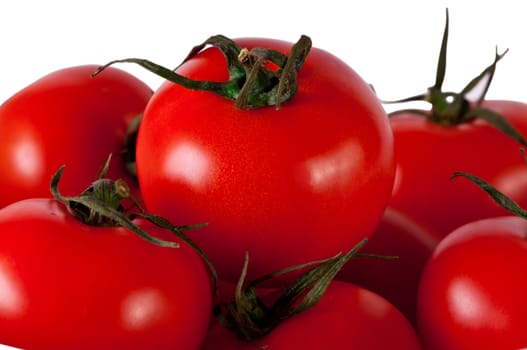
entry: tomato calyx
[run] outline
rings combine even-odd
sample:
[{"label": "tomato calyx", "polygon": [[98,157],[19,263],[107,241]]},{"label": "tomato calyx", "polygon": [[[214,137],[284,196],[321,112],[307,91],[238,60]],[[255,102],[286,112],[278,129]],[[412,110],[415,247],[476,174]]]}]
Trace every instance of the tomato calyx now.
[{"label": "tomato calyx", "polygon": [[[292,47],[289,56],[274,50],[263,48],[254,48],[250,50],[240,47],[232,40],[222,35],[216,35],[210,37],[201,44],[194,47],[184,60],[182,64],[196,55],[206,47],[210,45],[217,47],[226,57],[230,80],[223,82],[192,80],[177,73],[173,70],[166,68],[146,59],[131,58],[115,60],[99,67],[91,76],[96,76],[109,66],[118,63],[134,63],[172,82],[192,90],[207,90],[235,102],[235,106],[240,109],[252,109],[267,106],[273,106],[277,109],[295,95],[298,89],[297,76],[312,46],[311,39],[304,34]],[[270,66],[278,68],[273,70]]]},{"label": "tomato calyx", "polygon": [[[340,254],[328,259],[311,262],[289,268],[258,278],[245,286],[245,277],[248,269],[249,257],[247,252],[241,276],[236,286],[234,300],[227,303],[219,303],[215,308],[215,315],[224,326],[234,332],[242,340],[249,341],[263,337],[268,334],[283,321],[310,308],[317,303],[341,268],[352,258],[364,255],[357,252],[367,242],[366,237],[344,255]],[[269,305],[258,296],[257,289],[261,283],[296,271],[304,271],[298,279]]]},{"label": "tomato calyx", "polygon": [[[484,120],[521,144],[527,147],[527,140],[500,114],[482,106],[487,92],[495,73],[497,64],[505,55],[508,51],[508,49],[501,54],[496,50],[494,61],[477,76],[468,83],[459,93],[453,92],[444,92],[442,89],[446,71],[446,64],[447,48],[449,29],[449,17],[447,8],[446,13],[446,22],[439,55],[436,73],[436,79],[434,85],[428,88],[426,93],[394,101],[388,101],[382,100],[382,103],[389,104],[423,101],[429,103],[431,107],[430,111],[415,109],[403,109],[389,113],[390,117],[404,113],[410,113],[420,115],[435,123],[446,126],[454,126],[465,123],[469,123],[477,118]],[[478,95],[474,102],[469,99],[469,95],[473,96]]]},{"label": "tomato calyx", "polygon": [[146,240],[159,246],[176,248],[180,245],[176,242],[162,240],[150,235],[134,224],[129,216],[125,215],[125,209],[122,204],[123,200],[127,199],[132,201],[137,208],[141,208],[140,204],[135,199],[132,195],[128,186],[124,180],[120,179],[115,180],[115,181],[105,178],[108,171],[111,155],[107,160],[102,170],[98,179],[94,181],[91,185],[78,196],[68,197],[62,196],[58,189],[58,185],[62,176],[65,166],[60,167],[52,178],[50,188],[54,198],[64,204],[75,217],[86,224],[96,226],[121,226],[126,227]]},{"label": "tomato calyx", "polygon": [[[215,293],[217,290],[217,274],[215,268],[210,260],[200,247],[184,234],[184,231],[197,229],[207,224],[177,226],[160,216],[148,213],[131,193],[129,188],[125,181],[121,179],[113,180],[106,178],[112,156],[110,155],[107,159],[97,179],[85,190],[78,196],[65,197],[59,192],[58,187],[65,166],[60,167],[51,180],[50,189],[54,198],[66,206],[75,217],[87,225],[98,226],[125,227],[148,242],[158,246],[169,248],[179,248],[180,244],[176,241],[160,239],[148,233],[134,223],[133,219],[140,218],[148,220],[156,226],[167,230],[186,243],[200,256],[209,269],[213,277]],[[126,208],[122,203],[126,200],[130,201],[133,206]]]}]

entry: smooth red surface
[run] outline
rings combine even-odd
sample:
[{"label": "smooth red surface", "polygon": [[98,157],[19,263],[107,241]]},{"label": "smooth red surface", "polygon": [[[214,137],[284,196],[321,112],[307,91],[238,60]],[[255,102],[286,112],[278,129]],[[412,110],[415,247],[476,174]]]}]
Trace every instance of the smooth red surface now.
[{"label": "smooth red surface", "polygon": [[464,225],[450,234],[439,244],[423,272],[418,297],[418,328],[425,348],[433,350],[440,349],[450,350],[465,349],[518,349],[527,347],[527,298],[527,279],[525,278],[527,269],[527,221],[519,217],[503,217],[482,220]]},{"label": "smooth red surface", "polygon": [[[200,258],[189,246],[182,242],[180,248],[163,248],[149,243],[125,228],[87,226],[71,216],[61,203],[50,199],[30,199],[15,203],[0,210],[0,343],[26,349],[200,349],[210,318],[211,302],[211,288],[208,272]],[[172,238],[166,232],[144,222],[136,221],[147,232],[164,239]]]},{"label": "smooth red surface", "polygon": [[66,174],[61,182],[61,191],[66,195],[75,195],[87,188],[96,177],[110,153],[114,155],[108,178],[126,178],[129,185],[134,186],[126,171],[122,155],[127,127],[136,116],[142,113],[151,95],[151,89],[144,83],[125,71],[111,67],[93,79],[90,75],[97,69],[98,65],[84,65],[57,70],[37,80],[12,96],[0,106],[0,187],[3,191],[0,195],[0,208],[15,201],[28,198],[50,196],[49,186],[52,175],[64,164],[67,168]]},{"label": "smooth red surface", "polygon": [[[498,215],[506,215],[506,211],[497,205],[481,190],[465,179],[450,180],[455,171],[468,172],[487,181],[510,197],[527,205],[527,165],[520,151],[523,146],[483,120],[476,120],[472,122],[450,127],[438,125],[417,114],[400,114],[390,118],[394,134],[397,163],[397,170],[395,184],[390,206],[417,219],[439,235],[444,236],[461,225],[475,220]],[[483,106],[500,114],[527,137],[527,104],[513,101],[485,101]]]},{"label": "smooth red surface", "polygon": [[[192,91],[167,82],[157,91],[146,109],[137,144],[137,163],[139,180],[147,209],[171,219],[191,223],[208,222],[207,228],[188,234],[203,248],[216,266],[221,278],[236,282],[241,271],[246,250],[250,253],[249,279],[290,266],[324,258],[350,249],[363,238],[371,235],[381,217],[390,195],[394,176],[393,137],[385,112],[370,87],[348,66],[327,52],[313,47],[298,76],[299,89],[297,95],[278,110],[272,106],[254,110],[237,110],[233,102],[204,91]],[[220,81],[228,79],[224,56],[216,49],[208,49],[178,68],[178,72],[195,79]],[[292,43],[267,39],[238,39],[240,47],[268,47],[287,53]]]}]

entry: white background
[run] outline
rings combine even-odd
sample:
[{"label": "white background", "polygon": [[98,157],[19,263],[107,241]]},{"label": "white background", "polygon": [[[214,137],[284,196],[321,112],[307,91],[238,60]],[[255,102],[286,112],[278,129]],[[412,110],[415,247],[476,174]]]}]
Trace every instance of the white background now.
[{"label": "white background", "polygon": [[[510,48],[509,52],[499,64],[495,78],[487,96],[496,99],[509,99],[527,102],[527,23],[524,5],[521,1],[394,1],[379,1],[375,0],[348,2],[340,0],[306,1],[269,0],[221,1],[175,1],[145,0],[111,1],[16,0],[0,2],[0,103],[19,90],[45,74],[64,67],[89,63],[102,64],[117,58],[134,57],[147,58],[169,67],[176,66],[186,55],[189,49],[214,34],[222,34],[233,37],[260,36],[295,41],[304,33],[313,39],[313,45],[334,53],[356,70],[365,80],[374,85],[381,98],[396,99],[423,92],[434,82],[437,58],[445,21],[445,8],[450,10],[450,33],[447,72],[444,89],[457,91],[493,61],[496,45],[500,51]],[[119,66],[135,74],[155,89],[161,83],[161,79],[133,65]]]},{"label": "white background", "polygon": [[[308,35],[313,39],[313,45],[334,53],[356,70],[365,80],[373,85],[381,98],[389,100],[405,97],[423,92],[434,83],[436,64],[445,21],[445,8],[450,11],[450,32],[446,79],[444,89],[458,91],[493,61],[496,46],[500,52],[508,48],[509,52],[500,63],[487,97],[495,99],[513,99],[527,102],[527,92],[524,82],[527,78],[527,22],[521,1],[467,1],[463,0],[421,1],[390,1],[370,0],[353,3],[339,0],[305,1],[270,0],[266,1],[198,1],[130,0],[126,1],[94,0],[84,2],[48,0],[20,0],[0,2],[0,103],[28,84],[51,71],[69,66],[91,63],[102,64],[117,58],[134,57],[146,58],[169,67],[176,66],[186,55],[189,49],[214,34],[223,34],[232,37],[261,36],[296,41],[302,33]],[[131,72],[156,89],[163,80],[139,67],[124,63],[118,67]]]}]

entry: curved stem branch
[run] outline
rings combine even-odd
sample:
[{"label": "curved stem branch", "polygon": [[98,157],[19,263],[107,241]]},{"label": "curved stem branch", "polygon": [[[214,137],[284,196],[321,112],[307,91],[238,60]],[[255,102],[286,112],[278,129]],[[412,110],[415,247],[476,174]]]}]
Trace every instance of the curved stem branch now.
[{"label": "curved stem branch", "polygon": [[[235,101],[238,108],[248,109],[274,105],[278,110],[281,104],[291,99],[298,90],[296,77],[306,58],[311,48],[311,39],[304,35],[293,46],[289,57],[275,50],[261,48],[251,49],[248,59],[240,59],[240,53],[247,53],[232,40],[222,35],[217,35],[209,38],[202,43],[194,47],[183,61],[182,65],[196,55],[208,45],[216,46],[225,56],[229,73],[229,80],[224,82],[208,81],[197,81],[181,75],[172,70],[145,59],[133,58],[114,60],[98,68],[92,75],[94,77],[110,66],[117,63],[134,63],[167,80],[189,89],[210,91],[229,100]],[[270,61],[280,68],[278,73],[266,67],[265,61]]]},{"label": "curved stem branch", "polygon": [[149,234],[133,223],[131,219],[115,208],[108,205],[108,203],[99,199],[90,192],[85,192],[79,196],[75,197],[66,197],[61,195],[58,189],[58,185],[65,167],[62,165],[52,178],[50,188],[51,192],[55,199],[64,204],[72,213],[77,218],[87,224],[96,225],[108,226],[108,225],[125,227],[149,242],[162,247],[176,248],[180,246],[177,242],[162,240]]}]

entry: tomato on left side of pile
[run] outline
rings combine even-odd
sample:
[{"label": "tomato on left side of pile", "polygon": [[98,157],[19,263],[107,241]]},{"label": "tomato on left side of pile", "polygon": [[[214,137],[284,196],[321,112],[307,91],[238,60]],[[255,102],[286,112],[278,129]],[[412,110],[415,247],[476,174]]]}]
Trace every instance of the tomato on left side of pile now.
[{"label": "tomato on left side of pile", "polygon": [[127,130],[132,120],[142,113],[152,94],[149,86],[131,74],[116,68],[109,69],[105,75],[95,79],[90,76],[98,66],[89,64],[61,69],[44,76],[13,95],[0,106],[0,187],[2,191],[0,195],[0,208],[21,199],[49,196],[49,182],[55,170],[66,163],[71,175],[61,183],[61,189],[67,195],[81,192],[102,166],[110,153],[113,153],[115,166],[110,170],[109,177],[131,179],[126,169],[123,151]]},{"label": "tomato on left side of pile", "polygon": [[475,221],[462,226],[446,236],[439,244],[424,269],[417,298],[417,318],[419,334],[426,349],[435,350],[454,350],[477,349],[481,350],[508,349],[522,349],[527,347],[527,277],[527,221],[523,218],[515,216],[505,216]]},{"label": "tomato on left side of pile", "polygon": [[[277,108],[273,105],[250,109],[237,108],[232,101],[207,91],[189,89],[167,81],[155,92],[144,113],[137,140],[137,163],[138,177],[146,208],[169,219],[193,223],[208,222],[208,227],[188,234],[206,253],[216,267],[220,278],[232,281],[238,280],[246,250],[252,258],[249,280],[286,267],[327,257],[347,250],[372,233],[379,222],[390,196],[394,177],[393,136],[386,113],[369,85],[349,66],[329,52],[313,47],[309,52],[295,80],[298,86],[296,94]],[[216,47],[207,47],[180,65],[176,72],[183,76],[200,81],[224,82],[230,79],[225,57]],[[266,48],[287,56],[293,44],[285,41],[263,38],[234,38],[238,51]]]},{"label": "tomato on left side of pile", "polygon": [[152,236],[178,242],[179,248],[160,247],[146,241],[126,228],[120,227],[86,225],[71,214],[62,203],[54,199],[25,199],[0,209],[0,343],[24,349],[90,349],[162,349],[199,350],[210,322],[212,298],[209,271],[198,254],[186,243],[172,237],[171,233],[140,219],[135,219],[134,223]]}]

